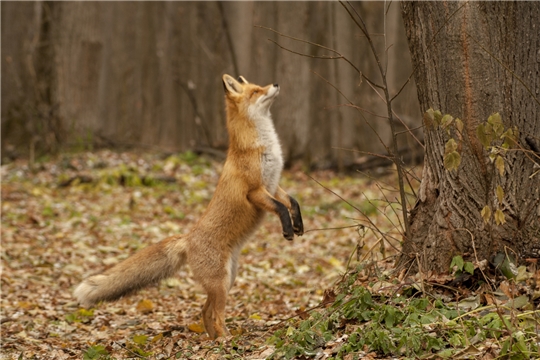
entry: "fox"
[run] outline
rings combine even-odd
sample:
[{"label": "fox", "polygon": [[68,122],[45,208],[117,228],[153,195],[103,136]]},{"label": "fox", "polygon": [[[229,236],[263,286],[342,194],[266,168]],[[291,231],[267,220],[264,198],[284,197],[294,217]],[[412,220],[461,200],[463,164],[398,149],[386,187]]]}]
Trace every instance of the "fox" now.
[{"label": "fox", "polygon": [[237,79],[224,73],[222,79],[225,95],[226,126],[229,137],[229,144],[225,161],[215,192],[208,206],[191,230],[186,234],[170,236],[137,252],[130,257],[102,273],[88,277],[75,288],[74,295],[81,306],[88,308],[102,301],[113,301],[136,292],[141,289],[173,276],[182,266],[187,265],[191,268],[194,278],[202,287],[208,296],[202,310],[202,318],[206,333],[211,339],[231,335],[225,324],[226,299],[237,275],[239,256],[242,247],[252,236],[267,212],[277,215],[281,223],[283,237],[290,241],[296,236],[303,236],[304,228],[300,207],[297,201],[278,185],[284,165],[281,146],[269,109],[281,90],[278,84],[260,86],[250,83],[241,75]]}]

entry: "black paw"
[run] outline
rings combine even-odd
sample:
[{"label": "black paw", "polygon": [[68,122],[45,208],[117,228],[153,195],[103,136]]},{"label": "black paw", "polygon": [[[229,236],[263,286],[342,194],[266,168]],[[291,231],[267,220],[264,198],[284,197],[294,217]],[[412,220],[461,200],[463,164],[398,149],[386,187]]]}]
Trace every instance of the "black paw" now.
[{"label": "black paw", "polygon": [[294,233],[299,236],[303,235],[304,231],[303,222],[301,216],[298,216],[293,219],[293,225]]},{"label": "black paw", "polygon": [[304,232],[303,224],[301,223],[299,224],[294,224],[294,234],[296,234],[298,236],[302,236]]},{"label": "black paw", "polygon": [[284,238],[290,241],[292,241],[294,237],[294,234],[291,232],[283,232],[283,234]]}]

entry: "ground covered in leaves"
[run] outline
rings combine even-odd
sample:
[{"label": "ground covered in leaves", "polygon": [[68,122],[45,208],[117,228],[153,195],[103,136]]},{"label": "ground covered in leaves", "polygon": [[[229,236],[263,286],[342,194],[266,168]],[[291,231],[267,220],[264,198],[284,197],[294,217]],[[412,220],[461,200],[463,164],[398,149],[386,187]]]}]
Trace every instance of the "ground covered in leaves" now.
[{"label": "ground covered in leaves", "polygon": [[227,320],[232,336],[215,342],[208,339],[201,324],[200,311],[205,299],[204,291],[193,281],[186,267],[177,276],[120,301],[100,304],[92,309],[80,308],[71,295],[74,288],[85,276],[103,271],[144,247],[170,235],[187,232],[207,206],[220,175],[222,163],[190,153],[167,155],[101,151],[93,153],[64,154],[35,164],[19,161],[2,166],[2,236],[1,359],[123,359],[128,358],[179,359],[418,359],[539,359],[540,342],[540,270],[536,259],[525,259],[518,264],[503,254],[490,262],[455,256],[447,274],[410,274],[406,269],[394,270],[392,261],[400,246],[397,196],[392,184],[396,182],[392,174],[374,180],[364,176],[348,176],[325,172],[306,174],[299,170],[285,172],[280,185],[301,203],[306,233],[290,243],[282,238],[279,220],[270,215],[241,253],[239,275],[228,299]]},{"label": "ground covered in leaves", "polygon": [[[118,263],[141,248],[173,234],[186,233],[204,210],[214,191],[222,166],[220,162],[189,153],[172,155],[100,152],[65,154],[33,164],[21,160],[2,166],[2,314],[2,358],[98,358],[101,353],[120,358],[221,358],[227,354],[239,357],[263,358],[273,351],[264,343],[284,321],[320,303],[325,289],[332,287],[344,272],[356,247],[368,248],[377,242],[377,237],[357,228],[359,212],[300,171],[285,172],[280,185],[301,203],[306,234],[290,243],[282,238],[279,221],[270,215],[242,252],[238,277],[228,299],[227,314],[228,327],[235,337],[224,344],[209,341],[201,326],[200,313],[206,295],[191,278],[188,268],[158,286],[113,303],[102,304],[93,309],[80,309],[72,296],[73,289],[83,278]],[[352,202],[372,218],[372,223],[390,231],[387,218],[375,216],[375,205],[367,201],[365,195],[374,200],[378,185],[368,179],[321,172],[311,174],[316,180]],[[393,246],[380,244],[376,255],[379,259]]]}]

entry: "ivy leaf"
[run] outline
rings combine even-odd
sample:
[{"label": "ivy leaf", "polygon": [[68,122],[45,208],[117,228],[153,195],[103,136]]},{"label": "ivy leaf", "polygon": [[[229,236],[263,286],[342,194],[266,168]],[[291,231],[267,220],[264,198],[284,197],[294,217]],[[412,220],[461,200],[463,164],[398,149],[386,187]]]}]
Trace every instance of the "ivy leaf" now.
[{"label": "ivy leaf", "polygon": [[472,275],[474,272],[474,266],[472,262],[465,262],[464,265],[464,271],[465,271]]},{"label": "ivy leaf", "polygon": [[446,128],[451,124],[454,119],[451,115],[447,114],[443,116],[441,120],[441,124],[440,124],[442,128]]},{"label": "ivy leaf", "polygon": [[456,269],[457,270],[463,270],[464,262],[463,258],[461,256],[457,255],[458,256],[454,256],[450,265],[450,268],[452,271],[455,265]]},{"label": "ivy leaf", "polygon": [[482,209],[481,214],[482,218],[483,218],[485,223],[488,223],[491,217],[492,212],[490,207],[488,206],[490,205],[487,205]]},{"label": "ivy leaf", "polygon": [[499,204],[501,204],[503,199],[504,199],[504,192],[501,186],[499,184],[496,189],[496,194]]},{"label": "ivy leaf", "polygon": [[505,223],[506,222],[504,214],[501,209],[497,209],[494,214],[494,217],[497,225],[500,225]]},{"label": "ivy leaf", "polygon": [[503,158],[499,155],[496,158],[495,162],[495,166],[499,172],[500,175],[503,176],[504,176],[505,169],[504,162]]},{"label": "ivy leaf", "polygon": [[491,125],[494,133],[496,137],[497,137],[501,136],[504,130],[504,125],[502,121],[501,117],[499,113],[495,113],[490,116],[489,117],[487,122]]},{"label": "ivy leaf", "polygon": [[490,146],[492,138],[492,135],[490,131],[488,131],[488,130],[484,124],[480,124],[477,128],[477,135],[478,139],[482,145],[486,148]]},{"label": "ivy leaf", "polygon": [[434,121],[434,110],[431,108],[424,113],[423,118],[424,124],[426,127],[430,127],[433,125]]},{"label": "ivy leaf", "polygon": [[448,154],[457,150],[457,145],[456,141],[452,138],[450,139],[449,139],[445,145],[445,155]]},{"label": "ivy leaf", "polygon": [[456,126],[459,133],[462,133],[464,125],[462,121],[458,118],[456,118],[455,121]]},{"label": "ivy leaf", "polygon": [[441,114],[440,110],[436,110],[435,112],[434,110],[434,120],[436,124],[440,125],[442,118],[442,112]]},{"label": "ivy leaf", "polygon": [[517,132],[513,130],[515,129],[509,128],[501,135],[501,138],[504,139],[502,146],[505,149],[514,148],[517,144]]},{"label": "ivy leaf", "polygon": [[459,153],[455,151],[452,151],[444,156],[444,166],[448,171],[457,170],[459,166],[461,161],[461,157]]}]

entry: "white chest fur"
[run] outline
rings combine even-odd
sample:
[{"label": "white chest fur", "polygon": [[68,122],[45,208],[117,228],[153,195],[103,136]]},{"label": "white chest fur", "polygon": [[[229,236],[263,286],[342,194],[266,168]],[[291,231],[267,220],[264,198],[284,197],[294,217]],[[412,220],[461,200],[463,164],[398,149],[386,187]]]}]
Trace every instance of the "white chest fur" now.
[{"label": "white chest fur", "polygon": [[265,114],[253,114],[252,120],[255,123],[258,135],[258,145],[264,147],[264,152],[261,158],[261,169],[263,182],[268,191],[273,195],[277,189],[283,166],[283,158],[280,143],[269,111]]}]

